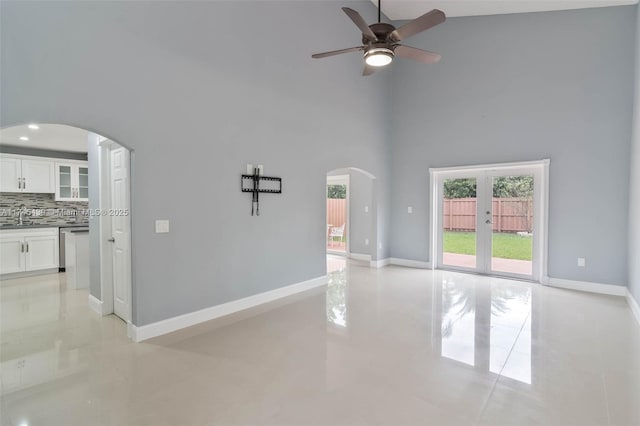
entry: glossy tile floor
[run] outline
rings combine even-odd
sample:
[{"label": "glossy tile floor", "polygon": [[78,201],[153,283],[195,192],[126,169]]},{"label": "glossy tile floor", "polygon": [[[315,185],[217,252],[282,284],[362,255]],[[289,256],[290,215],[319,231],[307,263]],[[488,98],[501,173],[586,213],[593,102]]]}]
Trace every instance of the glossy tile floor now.
[{"label": "glossy tile floor", "polygon": [[624,299],[548,288],[521,282],[445,272],[392,267],[377,270],[329,258],[330,286],[289,300],[137,344],[126,340],[124,323],[113,317],[99,318],[87,308],[87,291],[66,291],[63,274],[7,281],[1,284],[2,425],[92,425],[319,424],[556,425],[640,425],[640,330]]}]

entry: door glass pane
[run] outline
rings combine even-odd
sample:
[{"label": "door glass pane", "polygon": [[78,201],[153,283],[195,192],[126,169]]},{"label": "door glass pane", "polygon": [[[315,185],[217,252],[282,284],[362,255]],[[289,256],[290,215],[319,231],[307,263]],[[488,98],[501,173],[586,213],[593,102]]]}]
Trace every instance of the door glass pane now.
[{"label": "door glass pane", "polygon": [[79,198],[88,198],[88,188],[84,188],[80,187],[79,190]]},{"label": "door glass pane", "polygon": [[459,178],[444,180],[443,203],[443,265],[472,269],[476,269],[476,246],[477,200],[476,196],[477,182],[475,178]]},{"label": "door glass pane", "polygon": [[60,196],[63,198],[71,198],[71,188],[69,187],[61,187],[60,190]]},{"label": "door glass pane", "polygon": [[493,178],[492,220],[493,224],[491,265],[492,271],[531,276],[533,272],[532,262],[533,250],[533,216],[534,208],[533,203],[534,177],[530,175],[519,175],[515,176],[499,176]]},{"label": "door glass pane", "polygon": [[80,174],[79,177],[79,186],[82,187],[88,187],[88,175],[84,174]]}]

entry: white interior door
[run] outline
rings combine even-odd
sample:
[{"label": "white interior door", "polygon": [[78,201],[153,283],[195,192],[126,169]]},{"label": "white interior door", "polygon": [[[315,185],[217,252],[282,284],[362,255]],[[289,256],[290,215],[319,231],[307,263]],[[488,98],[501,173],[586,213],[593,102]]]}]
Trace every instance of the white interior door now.
[{"label": "white interior door", "polygon": [[130,218],[129,213],[130,205],[129,182],[130,177],[129,164],[129,153],[127,149],[121,147],[117,147],[110,150],[110,180],[112,236],[112,265],[114,313],[127,322],[131,322],[131,269]]},{"label": "white interior door", "polygon": [[538,281],[545,275],[546,267],[545,241],[546,237],[546,179],[547,161],[535,164],[503,165],[440,170],[432,171],[432,196],[436,206],[434,212],[436,241],[431,245],[437,255],[436,266],[440,268],[526,279]]}]

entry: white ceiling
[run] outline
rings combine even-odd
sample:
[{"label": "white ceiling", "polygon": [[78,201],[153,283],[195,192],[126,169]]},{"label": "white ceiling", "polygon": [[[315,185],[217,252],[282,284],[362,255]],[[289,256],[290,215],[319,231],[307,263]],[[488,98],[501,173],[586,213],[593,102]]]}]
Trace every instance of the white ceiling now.
[{"label": "white ceiling", "polygon": [[[0,130],[0,145],[10,145],[31,148],[54,150],[61,151],[87,153],[88,138],[89,132],[81,129],[65,125],[51,124],[39,124],[40,129],[36,130],[29,129],[27,125],[17,126]],[[30,139],[24,142],[19,139],[22,136],[26,136]]]},{"label": "white ceiling", "polygon": [[[402,20],[413,19],[433,9],[440,9],[449,17],[505,14],[565,10],[637,4],[638,0],[414,0],[410,1],[404,0],[382,0],[382,11],[390,20]],[[372,0],[374,4],[378,5],[378,0]]]}]

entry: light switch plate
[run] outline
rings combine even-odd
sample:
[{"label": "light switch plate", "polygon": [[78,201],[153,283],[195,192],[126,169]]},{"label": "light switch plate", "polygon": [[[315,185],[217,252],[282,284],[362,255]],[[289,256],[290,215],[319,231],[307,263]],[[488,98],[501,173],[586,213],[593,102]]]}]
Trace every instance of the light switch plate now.
[{"label": "light switch plate", "polygon": [[260,176],[261,175],[264,175],[264,166],[261,164],[260,163],[257,167],[259,171]]},{"label": "light switch plate", "polygon": [[155,223],[155,232],[158,233],[168,233],[169,231],[169,220],[156,220]]},{"label": "light switch plate", "polygon": [[580,267],[585,267],[586,265],[586,259],[584,258],[578,258],[577,261],[577,265]]},{"label": "light switch plate", "polygon": [[369,240],[367,237],[365,240],[365,245],[369,245]]},{"label": "light switch plate", "polygon": [[407,209],[408,213],[411,214],[413,213],[413,209],[410,205]]},{"label": "light switch plate", "polygon": [[369,212],[369,206],[365,206],[364,208],[364,212],[367,213]]},{"label": "light switch plate", "polygon": [[253,166],[252,164],[247,164],[246,169],[246,174],[252,175],[254,173]]}]

